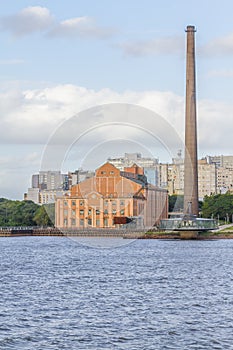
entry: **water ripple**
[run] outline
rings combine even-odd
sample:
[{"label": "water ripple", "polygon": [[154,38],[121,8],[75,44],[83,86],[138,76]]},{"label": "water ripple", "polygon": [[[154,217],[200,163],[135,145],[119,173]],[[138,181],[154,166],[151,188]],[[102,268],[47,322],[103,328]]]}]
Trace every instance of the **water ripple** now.
[{"label": "water ripple", "polygon": [[140,240],[117,249],[94,249],[79,245],[65,238],[49,237],[21,237],[19,238],[1,238],[0,300],[0,350],[45,350],[55,349],[108,350],[157,350],[175,349],[184,350],[233,349],[233,279],[231,274],[233,241],[176,241]]}]

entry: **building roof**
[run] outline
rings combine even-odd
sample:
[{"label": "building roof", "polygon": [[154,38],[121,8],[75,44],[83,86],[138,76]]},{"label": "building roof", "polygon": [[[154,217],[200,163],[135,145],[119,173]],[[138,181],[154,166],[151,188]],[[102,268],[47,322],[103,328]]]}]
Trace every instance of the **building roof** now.
[{"label": "building roof", "polygon": [[71,192],[71,196],[77,196],[81,198],[86,198],[91,192],[95,192],[100,194],[105,197],[110,197],[114,198],[121,197],[132,197],[143,189],[145,184],[141,181],[135,178],[129,178],[121,174],[119,169],[118,169],[113,165],[107,162],[98,168],[95,172],[95,176],[91,178],[87,179],[72,187]]}]

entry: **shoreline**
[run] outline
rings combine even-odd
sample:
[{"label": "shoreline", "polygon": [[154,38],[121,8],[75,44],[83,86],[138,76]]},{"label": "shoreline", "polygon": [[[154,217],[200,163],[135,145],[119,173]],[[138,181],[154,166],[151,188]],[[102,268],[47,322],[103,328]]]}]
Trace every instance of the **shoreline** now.
[{"label": "shoreline", "polygon": [[146,232],[134,231],[130,232],[124,231],[119,232],[119,231],[106,232],[105,230],[99,231],[69,231],[65,232],[55,228],[19,228],[14,230],[5,228],[2,230],[0,230],[0,237],[10,237],[43,236],[70,237],[99,237],[112,238],[116,237],[126,239],[156,239],[179,240],[205,240],[228,239],[233,239],[233,230],[221,230],[213,232],[199,232],[198,236],[186,238],[181,236],[179,232],[163,232],[159,231],[151,232]]},{"label": "shoreline", "polygon": [[139,239],[155,239],[184,240],[208,240],[227,239],[233,239],[233,231],[224,231],[226,232],[212,233],[214,232],[201,233],[194,238],[181,238],[180,234],[177,232],[176,234],[175,232],[173,233],[147,233],[138,238]]}]

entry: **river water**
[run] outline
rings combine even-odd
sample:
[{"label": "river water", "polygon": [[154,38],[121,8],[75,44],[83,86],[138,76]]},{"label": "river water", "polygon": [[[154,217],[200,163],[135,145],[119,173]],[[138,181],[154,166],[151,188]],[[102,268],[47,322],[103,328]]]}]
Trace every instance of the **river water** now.
[{"label": "river water", "polygon": [[0,238],[1,252],[0,287],[0,349],[47,350],[51,349],[104,350],[120,349],[125,350],[188,349],[233,349],[233,240],[199,241],[139,240],[115,248],[99,249],[77,243],[67,238],[57,237],[17,237],[17,238]]}]

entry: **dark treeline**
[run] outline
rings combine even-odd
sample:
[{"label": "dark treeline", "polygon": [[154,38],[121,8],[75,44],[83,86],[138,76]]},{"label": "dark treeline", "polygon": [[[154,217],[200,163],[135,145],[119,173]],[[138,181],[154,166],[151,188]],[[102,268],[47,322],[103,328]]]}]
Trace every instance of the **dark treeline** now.
[{"label": "dark treeline", "polygon": [[[233,220],[233,194],[229,193],[224,194],[220,194],[208,196],[205,196],[203,202],[199,202],[199,209],[202,217],[207,218],[214,218],[225,221],[232,222]],[[181,212],[183,209],[183,195],[170,195],[169,198],[169,212]]]},{"label": "dark treeline", "polygon": [[169,212],[182,212],[183,210],[184,196],[182,195],[170,195],[169,198]]},{"label": "dark treeline", "polygon": [[227,194],[219,194],[210,196],[206,196],[204,199],[202,207],[202,213],[203,217],[210,218],[212,217],[229,222],[233,222],[233,194],[229,193],[225,193]]},{"label": "dark treeline", "polygon": [[0,226],[53,226],[54,218],[54,204],[43,205],[43,206],[38,205],[31,201],[27,201],[11,200],[3,198],[0,198]]}]

